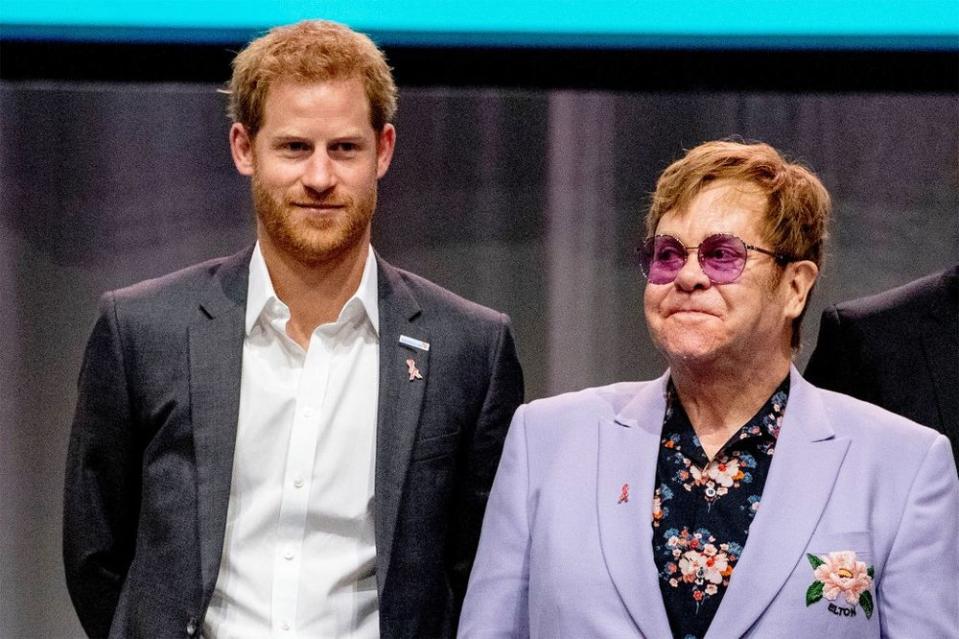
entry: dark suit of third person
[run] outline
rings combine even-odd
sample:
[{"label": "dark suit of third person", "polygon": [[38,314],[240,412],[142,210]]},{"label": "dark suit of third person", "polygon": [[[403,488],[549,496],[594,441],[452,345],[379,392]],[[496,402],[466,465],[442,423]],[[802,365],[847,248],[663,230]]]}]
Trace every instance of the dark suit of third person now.
[{"label": "dark suit of third person", "polygon": [[822,315],[818,342],[805,371],[806,379],[818,386],[848,394],[880,406],[940,431],[950,438],[955,456],[959,460],[959,264],[949,269],[879,294],[829,307]]}]

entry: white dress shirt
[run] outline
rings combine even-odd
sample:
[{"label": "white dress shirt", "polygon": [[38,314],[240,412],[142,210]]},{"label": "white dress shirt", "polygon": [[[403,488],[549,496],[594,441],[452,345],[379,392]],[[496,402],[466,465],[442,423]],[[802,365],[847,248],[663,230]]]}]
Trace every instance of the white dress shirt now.
[{"label": "white dress shirt", "polygon": [[285,333],[290,309],[277,297],[258,243],[250,263],[239,413],[232,480],[221,565],[213,597],[204,621],[204,636],[210,639],[284,638],[371,638],[379,636],[374,533],[374,470],[379,368],[377,270],[370,248],[358,289],[344,306],[336,322],[317,326],[305,351]]}]

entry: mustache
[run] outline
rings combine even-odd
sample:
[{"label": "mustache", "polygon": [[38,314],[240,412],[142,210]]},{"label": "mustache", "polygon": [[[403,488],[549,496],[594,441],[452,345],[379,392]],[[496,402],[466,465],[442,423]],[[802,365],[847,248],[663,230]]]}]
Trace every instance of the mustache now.
[{"label": "mustache", "polygon": [[340,207],[349,208],[354,205],[353,199],[347,196],[341,196],[331,195],[321,196],[304,193],[296,196],[288,197],[284,198],[283,203],[286,205],[312,207]]}]

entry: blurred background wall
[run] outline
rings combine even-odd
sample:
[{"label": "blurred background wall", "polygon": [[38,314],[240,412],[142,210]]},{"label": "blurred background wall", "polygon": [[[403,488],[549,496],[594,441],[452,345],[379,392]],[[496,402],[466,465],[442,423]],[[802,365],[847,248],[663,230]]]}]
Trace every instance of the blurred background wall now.
[{"label": "blurred background wall", "polygon": [[[585,386],[658,375],[664,364],[650,345],[642,315],[643,281],[634,257],[646,204],[659,172],[686,149],[706,140],[733,135],[763,140],[814,167],[835,199],[827,263],[806,319],[800,368],[814,346],[819,314],[825,305],[896,286],[959,262],[959,40],[952,49],[916,46],[873,50],[761,48],[672,49],[653,46],[606,48],[391,46],[387,50],[401,85],[397,151],[391,171],[382,182],[373,245],[388,260],[513,317],[530,399]],[[228,60],[244,40],[213,44],[96,42],[11,38],[0,41],[0,441],[0,637],[82,637],[66,593],[60,558],[60,509],[65,454],[80,359],[100,293],[244,247],[254,238],[247,181],[235,173],[228,152],[224,97],[216,92],[229,75]]]}]

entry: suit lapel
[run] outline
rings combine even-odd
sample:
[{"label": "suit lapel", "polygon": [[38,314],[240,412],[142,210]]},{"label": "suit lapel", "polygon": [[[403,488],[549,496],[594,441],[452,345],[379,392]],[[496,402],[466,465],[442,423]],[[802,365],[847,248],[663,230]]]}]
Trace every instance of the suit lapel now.
[{"label": "suit lapel", "polygon": [[[429,334],[415,322],[421,315],[419,306],[396,270],[377,256],[380,324],[380,370],[375,463],[375,535],[378,589],[381,597],[386,583],[403,490],[420,417],[422,403],[428,378],[430,352],[400,343],[401,335],[429,344]],[[410,377],[418,370],[419,377]],[[409,365],[408,360],[413,360],[413,368]]]},{"label": "suit lapel", "polygon": [[759,510],[750,527],[747,541],[707,636],[743,636],[763,613],[800,561],[805,561],[804,552],[829,499],[848,446],[848,440],[835,438],[827,416],[813,387],[802,379],[794,367],[791,373],[789,398],[773,461],[763,492]]},{"label": "suit lapel", "polygon": [[656,382],[645,385],[637,395],[614,419],[602,418],[599,424],[599,442],[597,496],[600,542],[608,572],[634,622],[644,636],[653,637],[670,636],[670,630],[658,582],[658,572],[652,555],[652,501],[665,402],[664,395],[668,374]]},{"label": "suit lapel", "polygon": [[212,593],[219,569],[229,500],[239,403],[248,267],[251,251],[247,250],[230,258],[220,266],[200,307],[200,317],[188,328],[191,413],[197,472],[198,528],[202,579],[205,602]]}]

